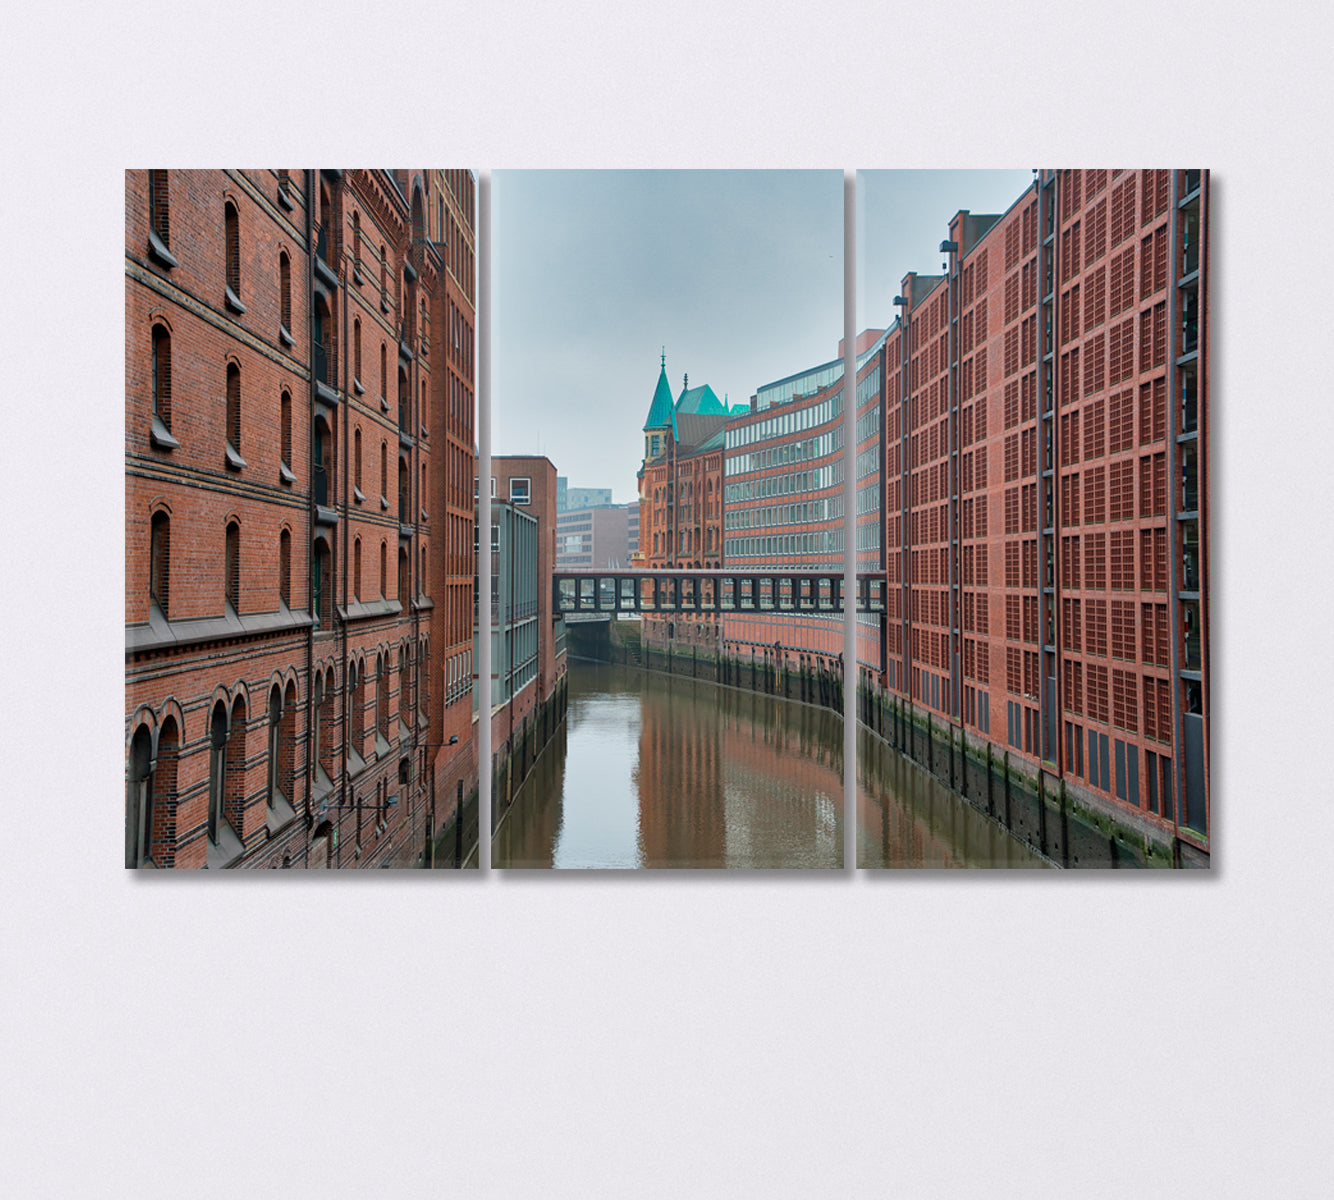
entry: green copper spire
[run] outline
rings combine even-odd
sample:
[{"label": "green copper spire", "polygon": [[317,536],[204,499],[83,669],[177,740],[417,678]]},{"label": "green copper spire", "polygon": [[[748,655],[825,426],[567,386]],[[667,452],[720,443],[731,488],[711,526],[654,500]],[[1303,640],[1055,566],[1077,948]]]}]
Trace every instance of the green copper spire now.
[{"label": "green copper spire", "polygon": [[654,429],[670,427],[672,423],[673,403],[670,387],[665,370],[665,346],[661,355],[660,373],[647,418],[643,429],[646,431]]}]

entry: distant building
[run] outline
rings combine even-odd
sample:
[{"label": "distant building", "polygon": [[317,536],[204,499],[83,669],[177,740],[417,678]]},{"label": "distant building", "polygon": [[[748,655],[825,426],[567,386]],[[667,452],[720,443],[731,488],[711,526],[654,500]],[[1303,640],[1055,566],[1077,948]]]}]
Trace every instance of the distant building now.
[{"label": "distant building", "polygon": [[557,513],[613,504],[611,488],[569,488],[566,476],[557,476]]},{"label": "distant building", "polygon": [[[652,568],[714,567],[722,563],[722,473],[727,409],[708,385],[691,389],[686,375],[680,395],[673,402],[662,356],[660,374],[644,427],[646,453],[638,475],[640,503],[639,554],[636,565]],[[685,641],[691,644],[717,648],[721,628],[715,616],[680,615],[670,619],[644,618],[644,637],[651,642]]]},{"label": "distant building", "polygon": [[638,504],[624,504],[581,508],[560,513],[557,518],[556,564],[559,569],[575,569],[609,567],[624,569],[630,566],[629,520],[633,514],[637,534]]}]

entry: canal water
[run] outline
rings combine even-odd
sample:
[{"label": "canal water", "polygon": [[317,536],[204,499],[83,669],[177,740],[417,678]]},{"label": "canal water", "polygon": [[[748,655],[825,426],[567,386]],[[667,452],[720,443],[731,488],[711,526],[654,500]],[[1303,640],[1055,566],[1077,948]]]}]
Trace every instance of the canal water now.
[{"label": "canal water", "polygon": [[502,818],[493,841],[492,862],[495,867],[611,868],[669,867],[748,868],[839,868],[843,860],[841,720],[825,710],[700,681],[632,668],[575,661],[569,668],[568,715]]},{"label": "canal water", "polygon": [[[571,661],[568,714],[499,821],[492,845],[492,865],[499,868],[639,868],[643,867],[836,868],[843,866],[843,737],[841,717],[824,709],[697,680],[629,667]],[[1046,862],[921,769],[863,730],[858,746],[857,865],[869,867],[1042,867]]]}]

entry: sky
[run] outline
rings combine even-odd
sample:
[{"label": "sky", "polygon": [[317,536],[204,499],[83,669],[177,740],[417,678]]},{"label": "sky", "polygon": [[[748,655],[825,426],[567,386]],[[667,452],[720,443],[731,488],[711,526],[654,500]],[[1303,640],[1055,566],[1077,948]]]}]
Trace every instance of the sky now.
[{"label": "sky", "polygon": [[905,274],[912,270],[925,275],[940,274],[943,257],[937,248],[949,235],[949,221],[960,209],[976,214],[1003,214],[1032,182],[1032,169],[1014,170],[885,170],[857,172],[857,274],[858,328],[886,328],[894,319],[893,299]]},{"label": "sky", "polygon": [[727,403],[744,403],[762,385],[837,358],[843,311],[843,174],[833,171],[495,171],[492,176],[493,344],[492,454],[544,453],[573,487],[611,487],[617,504],[637,499],[636,474],[643,457],[643,432],[665,347],[667,374],[675,397],[688,373],[692,388],[707,384]]}]

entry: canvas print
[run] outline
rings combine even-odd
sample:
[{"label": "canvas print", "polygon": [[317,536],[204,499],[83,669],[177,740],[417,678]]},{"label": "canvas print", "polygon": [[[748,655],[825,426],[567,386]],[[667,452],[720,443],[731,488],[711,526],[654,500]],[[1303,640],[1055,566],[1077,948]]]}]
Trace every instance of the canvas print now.
[{"label": "canvas print", "polygon": [[1209,769],[1209,172],[1189,169],[869,172],[858,173],[858,294],[866,330],[859,340],[857,551],[858,575],[884,584],[860,613],[857,639],[859,750],[857,853],[859,866],[1208,867],[1211,843]]},{"label": "canvas print", "polygon": [[836,868],[843,863],[843,730],[844,410],[840,337],[843,318],[843,174],[838,171],[496,171],[492,177],[494,313],[491,504],[492,863],[500,868]]},{"label": "canvas print", "polygon": [[125,173],[126,501],[125,867],[272,870],[476,866],[478,774],[472,688],[477,178],[470,170],[149,170]]}]

